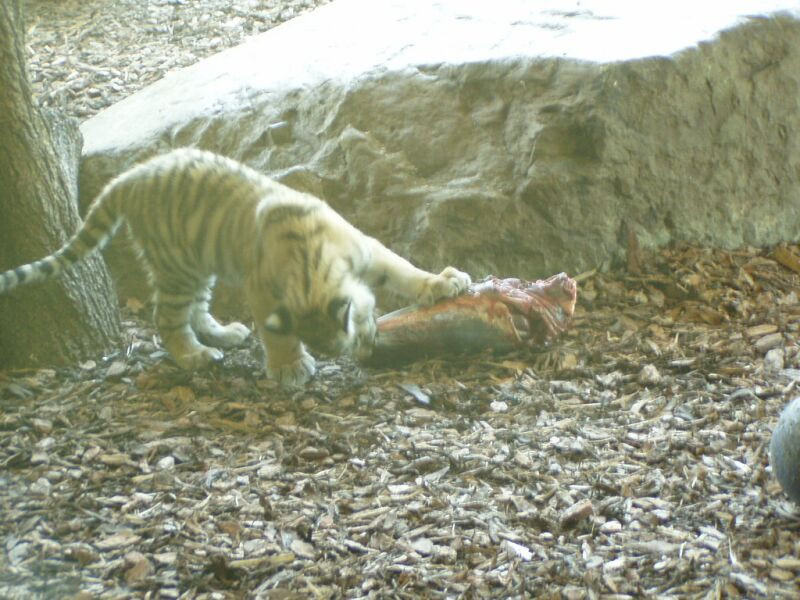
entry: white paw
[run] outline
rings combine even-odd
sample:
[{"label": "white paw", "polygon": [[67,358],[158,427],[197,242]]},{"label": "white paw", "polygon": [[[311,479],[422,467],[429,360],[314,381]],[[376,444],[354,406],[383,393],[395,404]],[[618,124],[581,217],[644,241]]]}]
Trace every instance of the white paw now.
[{"label": "white paw", "polygon": [[353,297],[353,306],[351,314],[352,335],[350,342],[350,350],[353,355],[362,358],[371,354],[374,345],[377,329],[374,310],[375,306],[374,296],[370,292],[359,298]]},{"label": "white paw", "polygon": [[437,275],[431,276],[426,282],[417,300],[419,303],[424,305],[431,304],[441,299],[455,297],[465,292],[471,283],[471,279],[469,275],[450,266],[445,268],[442,272]]},{"label": "white paw", "polygon": [[377,331],[377,325],[373,315],[371,315],[363,321],[355,323],[355,330],[353,338],[353,343],[352,354],[357,358],[362,359],[371,355],[373,350]]},{"label": "white paw", "polygon": [[227,325],[220,327],[219,330],[214,332],[213,336],[210,336],[215,344],[220,347],[227,348],[237,346],[241,344],[247,339],[250,334],[250,330],[245,326],[238,322],[232,322]]},{"label": "white paw", "polygon": [[212,363],[221,361],[223,357],[223,352],[215,348],[199,345],[191,351],[178,355],[172,355],[175,361],[182,369],[197,369],[205,367]]},{"label": "white paw", "polygon": [[301,349],[301,355],[293,362],[276,365],[268,364],[267,369],[267,373],[268,377],[277,380],[282,387],[298,387],[306,383],[316,372],[315,362],[314,358],[303,349]]}]

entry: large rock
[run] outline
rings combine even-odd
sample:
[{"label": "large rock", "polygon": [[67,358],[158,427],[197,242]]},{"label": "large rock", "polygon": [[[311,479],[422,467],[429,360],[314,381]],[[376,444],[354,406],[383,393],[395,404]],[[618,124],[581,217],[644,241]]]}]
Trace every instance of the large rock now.
[{"label": "large rock", "polygon": [[174,73],[83,123],[85,149],[81,177],[81,198],[88,201],[108,178],[148,155],[181,145],[198,146],[224,153],[329,201],[355,224],[424,267],[435,269],[451,262],[474,273],[537,278],[563,270],[574,272],[609,264],[624,255],[627,226],[645,247],[681,240],[716,246],[766,245],[797,238],[800,231],[800,86],[800,11],[792,0],[715,3],[711,11],[700,2],[640,3],[584,0],[565,12],[563,0],[533,3],[528,0],[433,2],[426,0],[340,0],[192,66]]}]

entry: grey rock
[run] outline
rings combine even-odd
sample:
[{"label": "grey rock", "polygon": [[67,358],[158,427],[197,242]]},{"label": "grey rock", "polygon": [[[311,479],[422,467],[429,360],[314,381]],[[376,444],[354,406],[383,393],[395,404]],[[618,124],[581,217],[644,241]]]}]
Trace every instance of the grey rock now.
[{"label": "grey rock", "polygon": [[643,366],[638,375],[638,380],[641,384],[648,385],[657,385],[661,380],[661,375],[656,366],[651,364],[647,364]]},{"label": "grey rock", "polygon": [[783,489],[790,498],[800,504],[800,397],[795,397],[784,409],[772,434],[770,445],[770,463],[774,474]]},{"label": "grey rock", "polygon": [[168,471],[174,469],[175,465],[175,458],[172,456],[165,456],[158,460],[156,467],[157,469],[163,471]]},{"label": "grey rock", "polygon": [[784,369],[785,357],[783,348],[773,348],[766,352],[764,359],[764,364],[767,370],[774,372],[782,371]]},{"label": "grey rock", "polygon": [[[325,198],[355,224],[427,269],[453,263],[479,277],[490,273],[534,279],[563,270],[573,272],[606,267],[625,256],[625,227],[630,227],[645,248],[678,240],[717,246],[766,245],[797,238],[800,227],[800,146],[797,96],[800,79],[800,10],[789,0],[712,3],[682,2],[653,4],[511,0],[503,1],[339,0],[190,67],[177,71],[83,123],[85,147],[81,171],[81,201],[88,202],[109,178],[147,156],[178,146],[198,146],[230,155],[293,186]],[[124,257],[111,265],[119,279],[133,261]]]},{"label": "grey rock", "polygon": [[34,495],[47,496],[51,493],[52,485],[45,477],[40,477],[34,482],[30,484],[29,489],[30,493]]}]

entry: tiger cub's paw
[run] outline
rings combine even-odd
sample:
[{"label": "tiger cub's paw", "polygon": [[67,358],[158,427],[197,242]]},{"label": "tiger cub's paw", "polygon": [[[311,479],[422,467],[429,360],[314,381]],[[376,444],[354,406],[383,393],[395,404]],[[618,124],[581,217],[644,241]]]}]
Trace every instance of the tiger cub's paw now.
[{"label": "tiger cub's paw", "polygon": [[313,357],[301,348],[299,357],[295,360],[291,362],[280,364],[273,364],[270,362],[267,367],[267,373],[268,377],[276,380],[283,388],[299,387],[306,383],[316,373],[315,361]]},{"label": "tiger cub's paw", "polygon": [[221,361],[224,353],[216,348],[198,345],[190,351],[179,354],[172,354],[172,358],[181,368],[190,370],[203,368],[212,363]]},{"label": "tiger cub's paw", "polygon": [[250,334],[250,330],[242,324],[237,322],[232,322],[227,325],[222,325],[207,312],[193,315],[192,326],[197,335],[203,342],[215,347],[222,348],[228,348],[237,346],[244,342]]},{"label": "tiger cub's paw", "polygon": [[363,294],[352,296],[350,323],[352,328],[351,345],[351,353],[358,358],[363,358],[371,354],[374,346],[377,330],[375,315],[375,299],[370,291],[365,290]]},{"label": "tiger cub's paw", "polygon": [[374,316],[356,324],[356,332],[354,336],[354,343],[352,353],[356,358],[362,359],[371,355],[374,347],[377,330],[377,325]]},{"label": "tiger cub's paw", "polygon": [[247,339],[250,334],[250,330],[244,325],[238,322],[232,322],[227,325],[223,326],[213,332],[212,341],[219,347],[228,348],[240,345]]},{"label": "tiger cub's paw", "polygon": [[417,302],[424,305],[431,304],[441,299],[454,297],[465,292],[471,283],[471,279],[469,275],[450,266],[445,268],[442,272],[437,275],[432,275],[425,283],[417,299]]}]

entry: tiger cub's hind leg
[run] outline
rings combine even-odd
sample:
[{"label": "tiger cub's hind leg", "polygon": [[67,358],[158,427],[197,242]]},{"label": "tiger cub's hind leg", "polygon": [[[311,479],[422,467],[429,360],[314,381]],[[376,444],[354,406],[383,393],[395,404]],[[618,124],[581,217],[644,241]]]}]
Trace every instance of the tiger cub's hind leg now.
[{"label": "tiger cub's hind leg", "polygon": [[250,335],[250,330],[242,324],[237,322],[232,322],[227,325],[222,325],[209,313],[209,308],[214,281],[212,278],[196,295],[191,309],[190,320],[191,326],[201,341],[218,348],[227,348],[239,345]]},{"label": "tiger cub's hind leg", "polygon": [[220,350],[203,345],[198,340],[190,322],[195,300],[195,290],[185,293],[168,292],[162,289],[157,289],[154,297],[155,309],[155,323],[165,348],[180,367],[187,369],[199,368],[222,359],[223,354]]}]

